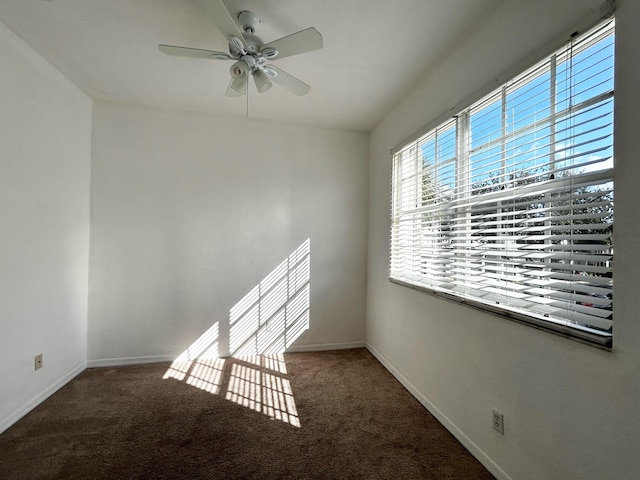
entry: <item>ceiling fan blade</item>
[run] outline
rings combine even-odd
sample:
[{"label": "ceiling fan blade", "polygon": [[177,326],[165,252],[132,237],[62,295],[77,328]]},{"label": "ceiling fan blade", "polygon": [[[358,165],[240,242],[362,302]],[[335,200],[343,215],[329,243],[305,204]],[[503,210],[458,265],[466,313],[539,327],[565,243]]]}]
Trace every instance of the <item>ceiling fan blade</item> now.
[{"label": "ceiling fan blade", "polygon": [[[265,72],[273,82],[288,90],[298,96],[306,95],[310,90],[311,87],[307,84],[296,78],[274,65],[268,65],[264,67]],[[275,76],[271,73],[274,72]]]},{"label": "ceiling fan blade", "polygon": [[221,0],[197,0],[206,14],[208,15],[218,28],[224,35],[227,40],[232,36],[236,37],[246,46],[241,30],[232,17]]},{"label": "ceiling fan blade", "polygon": [[306,29],[281,38],[268,43],[263,46],[262,51],[266,48],[274,48],[278,51],[278,55],[274,58],[282,58],[307,52],[323,48],[323,37],[315,28],[311,27]]},{"label": "ceiling fan blade", "polygon": [[212,59],[227,60],[232,60],[233,58],[228,54],[224,52],[201,49],[168,45],[161,44],[157,46],[160,51],[168,55],[187,57]]}]

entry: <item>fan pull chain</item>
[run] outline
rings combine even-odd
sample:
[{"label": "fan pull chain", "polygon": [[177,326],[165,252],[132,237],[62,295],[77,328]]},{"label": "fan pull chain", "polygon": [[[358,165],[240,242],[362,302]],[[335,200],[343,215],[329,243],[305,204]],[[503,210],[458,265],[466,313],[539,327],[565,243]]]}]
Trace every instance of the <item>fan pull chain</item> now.
[{"label": "fan pull chain", "polygon": [[247,78],[246,91],[246,116],[248,119],[249,115],[249,83]]}]

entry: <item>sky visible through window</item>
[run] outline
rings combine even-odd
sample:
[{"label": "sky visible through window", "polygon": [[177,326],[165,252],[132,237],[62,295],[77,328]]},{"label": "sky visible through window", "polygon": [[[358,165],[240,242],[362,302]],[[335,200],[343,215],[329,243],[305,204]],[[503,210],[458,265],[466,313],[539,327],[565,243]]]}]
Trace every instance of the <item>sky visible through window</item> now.
[{"label": "sky visible through window", "polygon": [[[612,103],[604,108],[588,108],[572,117],[568,115],[569,109],[614,89],[611,73],[613,62],[614,36],[610,35],[574,55],[572,61],[567,58],[570,47],[558,54],[555,69],[555,83],[551,84],[551,59],[533,68],[523,79],[518,79],[505,87],[503,124],[503,96],[501,91],[494,92],[481,106],[471,108],[470,121],[471,183],[477,185],[499,175],[504,167],[506,171],[548,168],[550,156],[553,152],[556,161],[555,168],[568,169],[572,160],[582,155],[590,155],[583,170],[592,171],[598,160],[613,159],[612,144],[600,129],[594,132],[594,124],[604,115],[612,115]],[[429,163],[455,155],[455,139],[442,138],[441,142],[446,146],[436,158],[430,141],[422,146],[423,158]],[[601,168],[613,167],[610,161],[602,162]],[[613,135],[613,125],[611,121],[606,133]],[[552,123],[554,124],[555,138],[552,137]]]},{"label": "sky visible through window", "polygon": [[[570,168],[570,160],[585,154],[591,155],[583,169],[591,172],[598,160],[613,159],[612,143],[602,135],[602,129],[594,133],[593,125],[599,118],[612,112],[612,104],[605,108],[589,108],[572,118],[566,114],[570,108],[613,89],[613,79],[610,73],[613,66],[614,36],[610,35],[598,42],[585,48],[570,61],[567,57],[570,47],[560,53],[555,68],[555,80],[552,92],[550,59],[533,68],[528,75],[505,86],[504,101],[500,90],[489,96],[480,106],[470,108],[470,142],[471,184],[480,184],[498,176],[503,171],[526,170],[549,167],[549,155],[554,154],[557,168]],[[441,192],[451,192],[455,189],[456,126],[454,121],[422,140],[419,146],[425,168]],[[612,168],[612,161],[602,162],[601,168]],[[613,125],[611,121],[607,134],[613,135]],[[552,122],[556,137],[552,139]]]}]

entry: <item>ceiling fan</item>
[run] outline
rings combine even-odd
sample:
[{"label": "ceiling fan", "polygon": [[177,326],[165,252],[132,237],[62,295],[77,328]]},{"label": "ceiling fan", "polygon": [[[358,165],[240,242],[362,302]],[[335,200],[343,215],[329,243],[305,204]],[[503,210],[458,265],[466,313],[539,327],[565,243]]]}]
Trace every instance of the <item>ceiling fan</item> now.
[{"label": "ceiling fan", "polygon": [[238,18],[242,31],[221,0],[198,0],[202,8],[228,40],[229,53],[195,48],[161,44],[157,47],[162,52],[169,55],[221,60],[236,60],[230,68],[231,79],[225,95],[233,97],[247,94],[248,76],[252,76],[259,94],[269,90],[273,82],[299,96],[305,95],[309,92],[310,86],[272,64],[266,62],[323,48],[323,36],[313,27],[297,32],[265,44],[254,32],[262,19],[250,11],[240,11]]}]

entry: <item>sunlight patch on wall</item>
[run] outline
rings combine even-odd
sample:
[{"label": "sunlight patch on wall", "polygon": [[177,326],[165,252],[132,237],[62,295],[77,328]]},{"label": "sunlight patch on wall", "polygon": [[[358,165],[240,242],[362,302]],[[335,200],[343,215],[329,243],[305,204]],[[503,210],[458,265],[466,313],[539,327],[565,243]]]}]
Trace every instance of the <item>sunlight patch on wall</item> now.
[{"label": "sunlight patch on wall", "polygon": [[248,292],[230,311],[230,350],[233,356],[243,356],[282,353],[309,327],[310,289],[310,239],[307,239],[257,285]]}]

